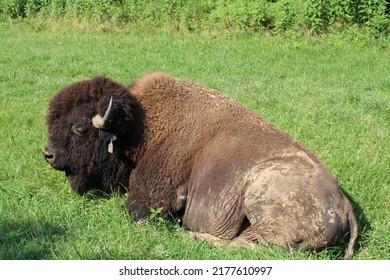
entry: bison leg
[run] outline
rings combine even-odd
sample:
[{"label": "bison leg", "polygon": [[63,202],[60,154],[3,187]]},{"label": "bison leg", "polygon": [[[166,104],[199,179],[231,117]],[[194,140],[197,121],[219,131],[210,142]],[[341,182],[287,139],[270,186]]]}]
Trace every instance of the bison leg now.
[{"label": "bison leg", "polygon": [[232,239],[223,239],[216,237],[213,235],[207,233],[193,232],[190,231],[186,232],[187,236],[198,240],[202,240],[212,244],[213,245],[217,247],[224,246],[245,247],[254,248],[254,247],[256,243],[254,241],[257,239],[249,239],[245,236],[240,235]]},{"label": "bison leg", "polygon": [[[164,207],[160,215],[163,219],[169,219],[173,217],[177,218],[181,218],[184,212],[186,204],[187,196],[187,184],[181,184],[176,190],[176,200],[174,200],[174,197],[170,198],[171,202],[167,205],[167,203],[164,203],[163,196],[159,199],[154,200],[147,197],[140,197],[140,195],[130,195],[127,201],[126,207],[131,215],[135,221],[147,219],[150,216],[152,207],[154,209],[161,207]],[[176,188],[171,187],[170,188],[174,189]]]},{"label": "bison leg", "polygon": [[137,200],[132,196],[130,196],[127,201],[126,203],[126,207],[129,213],[132,217],[134,221],[145,220],[149,218],[151,212],[150,211],[150,206],[145,202],[138,200]]},{"label": "bison leg", "polygon": [[196,232],[188,231],[187,230],[186,235],[194,239],[201,240],[208,242],[212,244],[217,247],[219,247],[227,244],[228,241],[223,239],[218,238],[210,234],[206,233]]},{"label": "bison leg", "polygon": [[[150,214],[151,209],[163,208],[159,216],[165,219],[169,219],[179,217],[183,214],[186,205],[187,197],[188,183],[184,171],[176,170],[172,170],[172,166],[168,165],[165,161],[166,155],[159,155],[160,150],[155,150],[138,163],[136,168],[131,173],[129,180],[129,192],[131,195],[128,200],[127,207],[131,215],[136,219],[146,219]],[[153,158],[153,161],[147,159]]]}]

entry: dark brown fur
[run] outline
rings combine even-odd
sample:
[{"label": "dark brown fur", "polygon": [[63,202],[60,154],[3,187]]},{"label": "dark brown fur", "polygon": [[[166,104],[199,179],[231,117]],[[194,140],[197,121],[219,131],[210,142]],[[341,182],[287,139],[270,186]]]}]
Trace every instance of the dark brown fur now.
[{"label": "dark brown fur", "polygon": [[[73,189],[81,194],[94,187],[105,191],[126,184],[130,193],[127,206],[134,219],[143,219],[149,216],[151,208],[163,207],[163,216],[182,215],[184,225],[195,231],[207,233],[219,238],[231,240],[241,239],[272,243],[285,247],[296,247],[319,248],[343,242],[348,231],[352,232],[347,257],[351,256],[357,233],[356,219],[351,206],[334,179],[313,154],[300,143],[251,110],[216,91],[192,82],[167,76],[160,73],[153,73],[136,81],[127,89],[105,78],[100,77],[71,85],[57,94],[50,103],[47,121],[49,130],[49,142],[44,155],[53,167],[65,171]],[[111,96],[113,96],[115,107],[115,125],[108,131],[101,131],[91,126],[91,119],[96,114],[103,115]],[[118,138],[114,143],[114,154],[108,154],[107,147],[113,134]],[[79,123],[85,132],[80,136],[74,135],[74,123]],[[53,153],[56,160],[50,159]]]},{"label": "dark brown fur", "polygon": [[[49,159],[51,164],[56,169],[64,171],[74,191],[82,195],[93,188],[97,188],[108,193],[123,186],[127,187],[132,163],[130,159],[131,151],[130,147],[136,146],[142,135],[142,127],[133,121],[134,116],[142,120],[142,114],[135,102],[129,95],[127,88],[120,85],[104,77],[97,77],[91,80],[78,82],[63,89],[51,100],[47,116],[48,136],[48,143],[45,149],[45,154],[54,157]],[[120,106],[115,106],[116,118],[114,126],[108,131],[100,131],[91,126],[91,119],[97,113],[104,114],[110,96],[114,96],[116,101]],[[108,153],[107,147],[113,135],[117,135],[119,139],[114,142],[116,148],[113,156]],[[137,130],[136,134],[131,132]]]}]

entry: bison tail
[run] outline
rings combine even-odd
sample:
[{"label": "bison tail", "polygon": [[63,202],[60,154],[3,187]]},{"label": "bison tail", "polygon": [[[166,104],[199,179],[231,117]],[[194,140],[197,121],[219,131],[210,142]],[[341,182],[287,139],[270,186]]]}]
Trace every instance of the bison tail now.
[{"label": "bison tail", "polygon": [[347,251],[344,257],[345,260],[348,260],[352,258],[354,247],[357,240],[358,234],[358,226],[356,217],[353,211],[354,210],[350,210],[347,215],[350,229],[350,237]]}]

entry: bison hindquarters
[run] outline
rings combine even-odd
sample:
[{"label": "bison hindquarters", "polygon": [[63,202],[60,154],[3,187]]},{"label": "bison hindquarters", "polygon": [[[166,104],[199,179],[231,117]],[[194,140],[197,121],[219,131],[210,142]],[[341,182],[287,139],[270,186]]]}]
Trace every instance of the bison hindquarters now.
[{"label": "bison hindquarters", "polygon": [[[256,232],[259,241],[278,245],[284,248],[291,247],[295,248],[302,247],[313,249],[317,249],[344,242],[350,229],[349,212],[353,214],[351,204],[342,192],[332,175],[318,163],[313,161],[304,151],[284,153],[279,159],[270,161],[261,166],[252,184],[248,187],[244,196],[243,209]],[[352,250],[351,248],[345,257],[349,258]],[[352,248],[355,240],[351,241]]]}]

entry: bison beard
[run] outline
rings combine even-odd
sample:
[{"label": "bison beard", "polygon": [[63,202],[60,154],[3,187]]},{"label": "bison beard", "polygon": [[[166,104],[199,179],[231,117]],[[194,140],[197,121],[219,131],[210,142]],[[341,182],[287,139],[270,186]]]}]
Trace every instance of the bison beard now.
[{"label": "bison beard", "polygon": [[64,171],[73,190],[81,195],[95,188],[107,193],[125,188],[130,192],[126,207],[135,220],[148,218],[151,208],[163,207],[162,215],[167,218],[173,215],[182,217],[183,224],[201,236],[211,236],[215,239],[236,242],[257,240],[261,243],[270,243],[286,248],[302,247],[316,249],[341,243],[349,236],[349,244],[345,258],[351,258],[357,237],[357,223],[351,204],[342,192],[334,178],[310,151],[297,141],[251,110],[216,91],[192,82],[154,72],[134,82],[127,88],[103,76],[78,82],[66,87],[56,94],[50,102],[47,116],[48,144],[44,151],[44,157],[53,168]]}]

